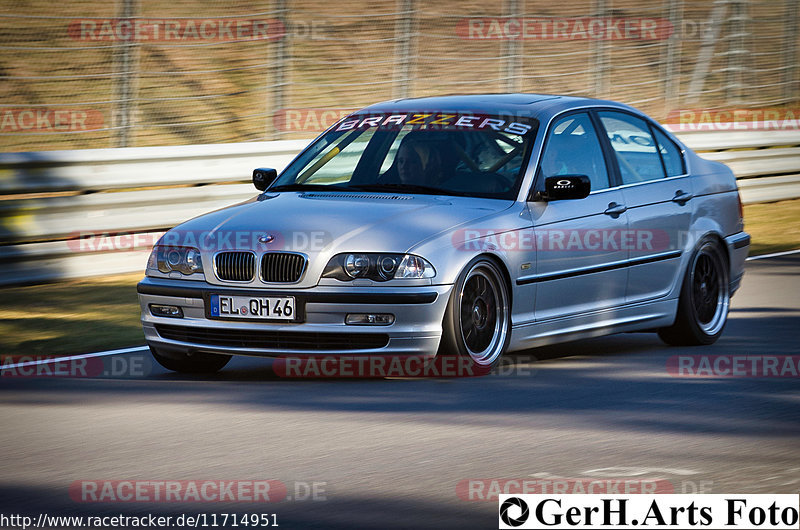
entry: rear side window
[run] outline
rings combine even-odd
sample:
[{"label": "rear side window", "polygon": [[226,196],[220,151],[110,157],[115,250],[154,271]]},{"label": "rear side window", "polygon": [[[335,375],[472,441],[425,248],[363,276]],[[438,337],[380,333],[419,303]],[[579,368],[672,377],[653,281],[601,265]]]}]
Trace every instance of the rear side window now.
[{"label": "rear side window", "polygon": [[661,158],[657,150],[655,140],[651,134],[648,124],[643,120],[625,113],[615,112],[600,112],[599,115],[616,156],[623,184],[631,184],[664,178],[665,173]]},{"label": "rear side window", "polygon": [[685,172],[682,154],[676,145],[661,131],[654,127],[655,135],[661,157],[668,177],[683,175]]}]

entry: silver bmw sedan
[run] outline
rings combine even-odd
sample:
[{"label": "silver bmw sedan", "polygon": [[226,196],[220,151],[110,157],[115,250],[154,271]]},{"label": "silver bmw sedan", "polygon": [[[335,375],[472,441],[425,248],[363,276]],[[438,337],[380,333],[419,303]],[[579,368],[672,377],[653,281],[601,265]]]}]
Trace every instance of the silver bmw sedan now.
[{"label": "silver bmw sedan", "polygon": [[283,171],[255,169],[252,182],[260,193],[248,201],[192,219],[166,233],[152,251],[144,279],[138,286],[145,337],[156,360],[169,369],[184,372],[211,372],[221,369],[233,355],[268,356],[332,356],[455,355],[481,367],[493,367],[505,352],[618,332],[653,331],[669,344],[712,344],[724,330],[731,298],[741,281],[750,238],[743,230],[742,208],[734,176],[727,166],[700,158],[652,119],[633,108],[616,102],[553,95],[507,94],[438,97],[390,101],[367,107],[340,120],[303,150]]}]

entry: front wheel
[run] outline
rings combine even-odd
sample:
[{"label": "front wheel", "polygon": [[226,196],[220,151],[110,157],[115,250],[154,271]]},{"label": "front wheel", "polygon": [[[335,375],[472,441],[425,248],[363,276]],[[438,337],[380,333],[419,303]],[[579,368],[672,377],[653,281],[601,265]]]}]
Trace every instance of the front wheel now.
[{"label": "front wheel", "polygon": [[488,258],[477,257],[467,265],[454,286],[445,314],[443,325],[443,336],[440,352],[451,353],[469,357],[472,362],[482,367],[492,367],[498,362],[508,345],[510,338],[510,305],[509,288],[498,265]]},{"label": "front wheel", "polygon": [[150,345],[150,349],[153,356],[160,365],[169,370],[181,373],[193,373],[198,374],[207,373],[215,373],[224,367],[230,361],[231,355],[223,355],[203,353],[196,353],[162,352]]},{"label": "front wheel", "polygon": [[690,261],[682,286],[675,323],[669,327],[660,329],[658,333],[663,341],[671,345],[708,345],[714,343],[720,336],[726,323],[729,309],[730,299],[729,271],[727,258],[718,241],[714,239],[706,239],[696,249]]}]

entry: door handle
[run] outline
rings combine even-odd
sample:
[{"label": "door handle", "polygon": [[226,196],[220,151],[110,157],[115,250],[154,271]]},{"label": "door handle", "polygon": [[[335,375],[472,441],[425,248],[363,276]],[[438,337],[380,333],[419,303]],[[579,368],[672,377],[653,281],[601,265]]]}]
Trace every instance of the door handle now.
[{"label": "door handle", "polygon": [[626,211],[627,207],[624,205],[619,204],[615,202],[609,204],[607,209],[603,213],[610,216],[615,217],[620,215]]},{"label": "door handle", "polygon": [[692,193],[684,192],[681,190],[677,190],[675,196],[671,200],[681,205],[683,205],[694,197]]}]

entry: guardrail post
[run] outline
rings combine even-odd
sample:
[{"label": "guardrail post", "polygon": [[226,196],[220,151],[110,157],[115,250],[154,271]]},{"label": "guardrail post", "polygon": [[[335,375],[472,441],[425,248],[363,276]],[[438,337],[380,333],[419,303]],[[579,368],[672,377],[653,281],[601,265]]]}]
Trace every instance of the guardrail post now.
[{"label": "guardrail post", "polygon": [[[594,96],[600,98],[606,97],[607,93],[607,75],[609,67],[607,52],[607,44],[605,40],[601,39],[594,39],[592,42],[594,62]],[[608,16],[606,4],[606,0],[594,0],[594,16],[600,19],[606,18]]]},{"label": "guardrail post", "polygon": [[785,42],[783,47],[784,53],[784,96],[787,102],[797,101],[799,95],[797,75],[799,56],[798,57],[797,30],[799,22],[798,17],[798,9],[797,0],[785,0],[784,31],[784,36]]},{"label": "guardrail post", "polygon": [[678,97],[680,89],[680,62],[682,39],[683,39],[682,30],[683,0],[666,0],[668,7],[668,18],[673,28],[673,32],[668,39],[666,52],[664,76],[665,82],[665,103],[666,111],[665,115],[671,111],[677,109],[679,104]]},{"label": "guardrail post", "polygon": [[[505,40],[505,64],[506,68],[505,77],[505,92],[519,92],[519,78],[521,67],[521,41],[522,35],[518,39],[511,36]],[[505,16],[509,19],[520,17],[519,0],[505,0]]]},{"label": "guardrail post", "polygon": [[267,117],[267,138],[278,141],[284,137],[284,133],[276,127],[274,120],[277,113],[284,109],[285,102],[286,76],[286,70],[289,57],[290,36],[288,14],[288,0],[274,0],[276,19],[282,24],[283,34],[272,44],[273,54],[272,82],[269,90],[272,111]]},{"label": "guardrail post", "polygon": [[708,74],[719,32],[728,8],[727,0],[715,0],[709,22],[711,30],[704,33],[700,49],[688,90],[688,102],[694,104],[698,103],[704,86],[705,79]]},{"label": "guardrail post", "polygon": [[412,76],[413,62],[413,40],[416,18],[416,9],[415,0],[398,0],[398,17],[395,23],[395,55],[396,63],[393,87],[393,98],[405,98],[410,96],[413,92],[411,85],[413,81]]},{"label": "guardrail post", "polygon": [[[112,120],[112,126],[116,130],[114,147],[129,147],[131,130],[133,126],[134,84],[133,78],[136,74],[135,69],[135,56],[138,45],[133,38],[129,40],[118,40],[113,49],[114,94],[115,104]],[[119,0],[119,19],[129,21],[136,16],[138,5],[138,0]]]},{"label": "guardrail post", "polygon": [[727,78],[727,99],[729,104],[736,105],[741,104],[741,99],[743,84],[743,78],[744,62],[747,52],[745,48],[745,40],[747,36],[746,21],[747,15],[746,0],[731,0],[730,29],[728,51]]}]

